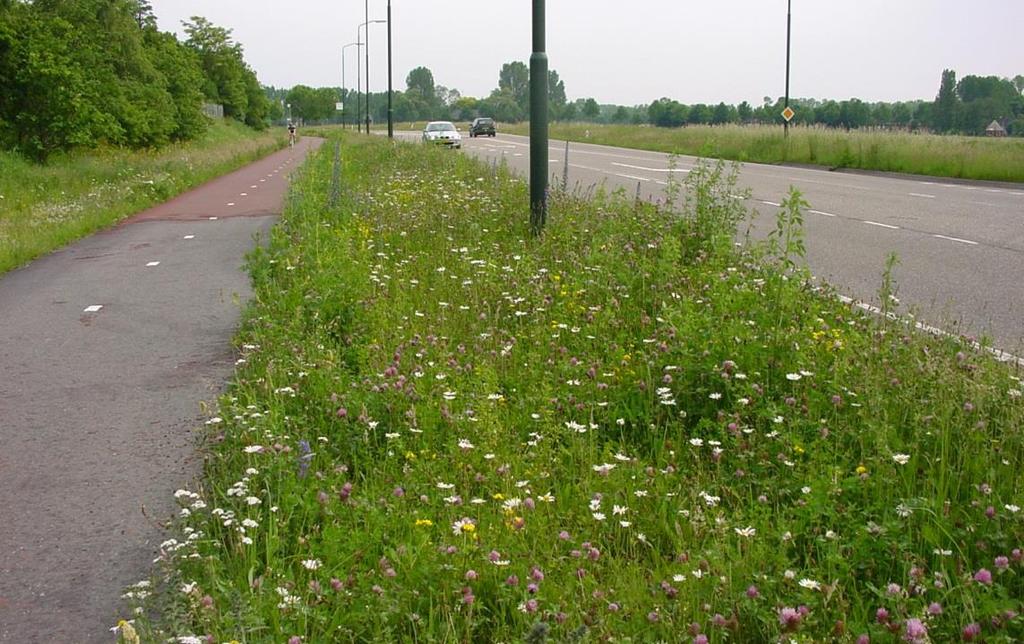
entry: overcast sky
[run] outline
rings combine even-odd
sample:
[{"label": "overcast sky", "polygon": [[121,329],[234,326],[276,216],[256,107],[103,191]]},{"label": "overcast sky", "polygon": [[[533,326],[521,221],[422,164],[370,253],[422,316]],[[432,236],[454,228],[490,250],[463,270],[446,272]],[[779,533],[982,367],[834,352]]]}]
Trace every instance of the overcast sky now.
[{"label": "overcast sky", "polygon": [[[561,74],[569,99],[595,97],[600,103],[641,104],[666,96],[685,103],[750,102],[757,106],[765,95],[782,96],[785,78],[786,0],[550,0],[547,4],[547,48],[550,67]],[[934,99],[944,67],[959,73],[1011,77],[1024,72],[1024,0],[793,0],[791,96],[841,99],[856,97],[870,101]],[[314,86],[341,86],[341,46],[356,40],[358,27],[364,20],[364,0],[151,0],[161,29],[182,34],[180,22],[198,14],[230,30],[263,84],[288,87],[298,84]],[[408,70],[421,65],[430,68],[437,84],[460,90],[463,95],[483,97],[496,87],[501,64],[514,60],[528,62],[531,52],[531,0],[392,0],[394,88],[403,91]],[[386,24],[369,26],[371,91],[385,91],[387,76]],[[356,85],[356,46],[346,49],[346,86]],[[386,18],[387,0],[370,0],[370,20]]]}]

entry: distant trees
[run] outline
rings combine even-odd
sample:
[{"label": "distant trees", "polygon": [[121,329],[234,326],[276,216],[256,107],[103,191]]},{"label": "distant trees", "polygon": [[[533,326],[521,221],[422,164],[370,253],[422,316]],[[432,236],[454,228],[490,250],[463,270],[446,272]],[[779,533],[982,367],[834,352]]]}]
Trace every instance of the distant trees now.
[{"label": "distant trees", "polygon": [[[254,126],[263,125],[268,105],[258,81],[241,59],[241,49],[230,42],[229,33],[199,19],[193,19],[195,42],[182,43],[172,34],[159,32],[149,3],[143,0],[40,0],[0,3],[0,141],[0,145],[41,161],[55,151],[104,144],[154,148],[175,140],[192,138],[203,132],[207,122],[201,111],[204,97],[230,99],[230,114]],[[212,60],[222,50],[241,71],[225,76],[225,57]]]}]

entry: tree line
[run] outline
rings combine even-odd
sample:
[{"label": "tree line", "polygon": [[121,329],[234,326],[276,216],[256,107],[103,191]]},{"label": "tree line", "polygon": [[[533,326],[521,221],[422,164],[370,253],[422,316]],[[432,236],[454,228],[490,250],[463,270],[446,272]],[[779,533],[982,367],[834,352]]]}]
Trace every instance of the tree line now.
[{"label": "tree line", "polygon": [[0,147],[43,161],[54,152],[76,148],[106,145],[147,148],[197,137],[205,131],[208,122],[202,111],[205,102],[222,104],[226,115],[255,128],[266,127],[270,104],[252,69],[245,63],[241,46],[232,40],[231,32],[197,16],[185,24],[186,39],[183,43],[173,34],[159,31],[148,0],[0,0]]},{"label": "tree line", "polygon": [[[841,101],[796,98],[789,101],[796,114],[791,123],[849,129],[868,127],[976,135],[984,134],[988,125],[995,119],[1013,135],[1024,136],[1024,75],[1009,79],[967,75],[957,82],[955,72],[946,69],[935,101],[866,102],[856,98]],[[593,97],[567,101],[565,84],[554,69],[549,71],[549,117],[554,121],[579,121],[599,123],[646,124],[662,127],[678,127],[694,124],[759,124],[782,123],[783,99],[767,97],[756,107],[748,102],[686,105],[665,96],[646,105],[629,106],[598,103]],[[499,72],[497,87],[485,98],[463,97],[459,91],[436,84],[431,70],[419,66],[408,73],[405,92],[396,91],[393,97],[394,119],[401,122],[424,120],[468,120],[478,116],[489,116],[503,122],[517,122],[529,119],[529,67],[521,61],[505,63]],[[345,119],[354,124],[358,118],[357,101],[365,98],[351,89],[296,87],[291,90],[272,90],[281,102],[292,103],[294,114],[311,121],[341,121],[342,115],[335,112],[334,101],[344,99],[349,105]],[[370,113],[374,122],[387,119],[387,93],[370,94]]]}]

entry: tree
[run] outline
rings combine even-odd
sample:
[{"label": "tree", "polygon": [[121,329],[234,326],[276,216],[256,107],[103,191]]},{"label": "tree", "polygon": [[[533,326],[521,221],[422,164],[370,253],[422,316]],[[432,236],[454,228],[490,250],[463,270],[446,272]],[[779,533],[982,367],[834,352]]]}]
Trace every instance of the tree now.
[{"label": "tree", "polygon": [[527,111],[529,103],[529,69],[522,61],[514,61],[503,65],[500,71],[498,89],[506,91],[520,108],[523,112]]},{"label": "tree", "polygon": [[713,115],[710,107],[705,104],[696,104],[690,107],[687,122],[691,124],[706,124],[710,123]]},{"label": "tree", "polygon": [[865,126],[870,122],[870,110],[869,106],[859,99],[853,98],[842,102],[839,105],[840,109],[839,124],[848,129],[853,129]]},{"label": "tree", "polygon": [[1024,94],[1024,75],[1017,75],[1011,80],[1014,86],[1019,94]]},{"label": "tree", "polygon": [[737,108],[738,117],[741,123],[747,123],[751,122],[753,115],[753,111],[751,105],[746,101],[742,101]]},{"label": "tree", "polygon": [[621,124],[622,123],[626,123],[629,119],[629,112],[626,107],[619,105],[613,114],[611,119],[613,123]]},{"label": "tree", "polygon": [[950,132],[955,126],[958,118],[959,102],[956,90],[956,71],[946,69],[942,73],[940,88],[932,110],[932,124],[935,130],[941,132]]},{"label": "tree", "polygon": [[244,63],[241,45],[234,42],[231,37],[231,30],[216,26],[203,17],[195,16],[184,23],[184,29],[188,37],[185,43],[197,53],[207,80],[204,91],[209,100],[223,104],[225,114],[245,123],[250,91],[247,75],[255,76]]},{"label": "tree", "polygon": [[715,108],[712,115],[711,124],[725,124],[737,120],[736,110],[723,102],[720,102]]},{"label": "tree", "polygon": [[598,119],[600,115],[600,107],[594,98],[588,98],[583,101],[581,113],[584,119],[594,121]]},{"label": "tree", "polygon": [[415,95],[425,103],[429,105],[433,103],[436,99],[435,81],[431,71],[428,68],[420,66],[415,68],[409,72],[406,79],[407,93]]},{"label": "tree", "polygon": [[548,75],[548,93],[549,113],[553,119],[560,120],[567,101],[564,82],[559,77],[557,71],[553,70],[549,70]]},{"label": "tree", "polygon": [[653,102],[647,109],[648,116],[651,123],[659,127],[678,127],[684,125],[687,120],[687,110],[685,106],[674,100],[664,97]]}]

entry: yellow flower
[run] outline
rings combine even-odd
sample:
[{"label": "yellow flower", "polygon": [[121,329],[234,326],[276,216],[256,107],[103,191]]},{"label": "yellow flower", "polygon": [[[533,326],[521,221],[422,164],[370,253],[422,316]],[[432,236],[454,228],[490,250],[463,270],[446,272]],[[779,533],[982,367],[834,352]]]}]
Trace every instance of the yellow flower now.
[{"label": "yellow flower", "polygon": [[862,475],[867,473],[868,471],[866,467],[862,464],[859,464],[855,471],[858,475]]},{"label": "yellow flower", "polygon": [[406,460],[415,460],[417,457],[415,453],[411,451],[407,451],[405,455]]},{"label": "yellow flower", "polygon": [[495,500],[504,500],[504,495],[500,493],[496,493],[491,496]]},{"label": "yellow flower", "polygon": [[433,525],[432,521],[428,519],[418,519],[414,522],[416,527],[429,527]]},{"label": "yellow flower", "polygon": [[472,533],[476,531],[476,527],[475,524],[469,523],[468,523],[462,526],[462,532],[468,533]]},{"label": "yellow flower", "polygon": [[132,624],[125,620],[120,620],[118,623],[118,629],[120,633],[120,641],[126,644],[140,644],[140,639]]},{"label": "yellow flower", "polygon": [[794,448],[794,452],[799,455],[799,454],[803,454],[805,450],[799,445],[795,445]]}]

